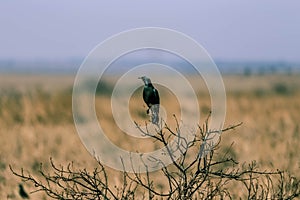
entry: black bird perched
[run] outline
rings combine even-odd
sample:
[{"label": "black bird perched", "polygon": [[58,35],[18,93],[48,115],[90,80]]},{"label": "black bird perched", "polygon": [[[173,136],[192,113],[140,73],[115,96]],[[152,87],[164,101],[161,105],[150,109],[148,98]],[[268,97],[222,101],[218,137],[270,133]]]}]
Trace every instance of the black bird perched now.
[{"label": "black bird perched", "polygon": [[19,192],[20,196],[24,199],[29,199],[29,196],[26,192],[22,184],[19,184]]},{"label": "black bird perched", "polygon": [[147,114],[149,114],[149,108],[151,111],[151,120],[153,124],[158,124],[159,120],[159,109],[160,99],[158,91],[154,87],[151,82],[151,81],[148,77],[144,76],[143,77],[139,77],[139,79],[142,79],[145,85],[144,84],[143,95],[143,99],[146,104],[148,105]]}]

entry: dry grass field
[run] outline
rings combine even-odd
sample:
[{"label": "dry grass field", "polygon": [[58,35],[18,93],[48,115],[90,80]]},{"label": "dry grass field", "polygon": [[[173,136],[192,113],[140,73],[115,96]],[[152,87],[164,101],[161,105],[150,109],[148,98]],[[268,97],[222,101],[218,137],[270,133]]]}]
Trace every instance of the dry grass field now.
[{"label": "dry grass field", "polygon": [[[34,176],[38,176],[38,172],[41,162],[45,169],[50,169],[48,158],[52,157],[55,163],[65,165],[74,161],[74,167],[92,169],[98,164],[87,151],[77,135],[72,116],[72,85],[75,77],[68,75],[10,75],[0,75],[0,199],[21,199],[18,193],[18,185],[22,181],[10,173],[9,164],[17,170],[22,167]],[[242,126],[223,135],[220,146],[221,150],[227,151],[232,142],[234,144],[229,154],[241,163],[256,160],[261,169],[267,169],[274,170],[278,169],[291,171],[289,172],[300,179],[300,75],[263,75],[259,76],[225,75],[224,80],[227,98],[227,112],[225,126],[243,122]],[[149,140],[141,141],[129,137],[115,126],[109,108],[110,100],[108,95],[96,95],[96,106],[97,114],[103,128],[113,142],[122,148],[132,150],[147,151],[158,147]],[[145,107],[139,90],[132,97],[130,101],[130,111],[133,119],[141,123],[146,120]],[[179,115],[178,102],[172,93],[165,89],[157,88],[161,91],[161,103],[166,109],[169,115],[174,114]],[[197,93],[200,104],[201,116],[208,115],[210,108],[210,98],[205,90]],[[30,194],[31,199],[49,199],[46,195],[41,193]],[[35,190],[34,186],[27,183],[23,183],[27,192]],[[111,184],[118,183],[118,176],[112,176]],[[172,127],[172,120],[168,121]],[[138,143],[139,147],[133,146]],[[195,81],[192,77],[191,81]]]}]

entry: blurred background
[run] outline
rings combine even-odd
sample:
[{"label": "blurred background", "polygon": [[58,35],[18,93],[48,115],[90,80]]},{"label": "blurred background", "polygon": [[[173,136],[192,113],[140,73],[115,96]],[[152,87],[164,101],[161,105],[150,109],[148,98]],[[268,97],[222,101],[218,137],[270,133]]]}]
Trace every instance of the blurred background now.
[{"label": "blurred background", "polygon": [[300,32],[299,22],[300,16],[298,10],[300,2],[293,0],[283,3],[278,0],[242,2],[235,0],[223,2],[218,1],[204,2],[190,1],[183,3],[168,1],[161,2],[157,1],[146,2],[134,1],[127,2],[117,1],[112,1],[104,3],[99,2],[65,1],[43,2],[30,0],[25,2],[9,1],[1,1],[0,13],[1,33],[0,42],[1,46],[0,51],[1,71],[23,70],[25,72],[41,70],[50,71],[66,71],[75,73],[77,69],[87,54],[99,43],[113,35],[129,29],[150,26],[168,28],[187,34],[203,46],[217,63],[223,71],[230,66],[253,68],[259,65],[268,70],[284,67],[299,68]]},{"label": "blurred background", "polygon": [[[77,167],[92,168],[97,164],[81,143],[75,129],[72,116],[72,87],[75,75],[84,59],[94,47],[112,35],[130,29],[144,27],[159,27],[173,29],[188,35],[204,47],[215,62],[223,76],[227,95],[227,113],[225,126],[243,122],[242,126],[231,133],[225,135],[220,147],[242,163],[256,160],[263,169],[286,169],[296,176],[300,177],[300,130],[299,126],[300,116],[300,25],[300,2],[296,0],[285,1],[273,0],[261,1],[257,0],[245,2],[236,0],[220,1],[194,1],[176,2],[168,0],[164,1],[118,1],[114,0],[105,2],[95,1],[39,1],[35,0],[19,1],[12,0],[0,2],[0,180],[0,199],[20,199],[18,185],[22,181],[13,176],[9,169],[9,164],[18,169],[22,167],[34,175],[39,176],[38,171],[41,161],[45,169],[49,169],[49,158],[53,157],[54,161],[60,164],[64,164],[74,161]],[[130,138],[115,126],[110,110],[105,106],[110,104],[109,98],[115,79],[111,77],[96,90],[96,109],[99,120],[113,142],[123,148],[131,150],[136,141]],[[142,87],[132,96],[130,107],[132,117],[141,123],[149,117],[145,113],[145,105],[140,96]],[[115,69],[129,65],[142,57],[161,60],[172,58],[164,55],[160,52],[146,51],[141,54],[134,54],[129,62],[115,62]],[[204,84],[196,90],[202,116],[207,116],[211,108],[209,95]],[[178,102],[174,100],[174,95],[162,87],[162,102],[171,114],[178,111]],[[198,84],[198,79],[190,72],[188,67],[183,64],[181,70],[186,70],[191,82]],[[147,140],[147,145],[141,145],[138,150],[151,150],[157,147]],[[31,194],[33,199],[48,198],[43,194]],[[35,187],[23,182],[26,191],[32,191]],[[228,149],[231,143],[235,143],[232,149]]]}]

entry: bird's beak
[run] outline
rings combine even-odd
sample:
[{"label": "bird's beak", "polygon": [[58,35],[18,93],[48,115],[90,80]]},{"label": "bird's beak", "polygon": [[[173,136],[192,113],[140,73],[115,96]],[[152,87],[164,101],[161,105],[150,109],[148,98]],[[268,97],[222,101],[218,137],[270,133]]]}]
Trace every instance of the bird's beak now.
[{"label": "bird's beak", "polygon": [[142,79],[142,77],[138,77],[138,79]]}]

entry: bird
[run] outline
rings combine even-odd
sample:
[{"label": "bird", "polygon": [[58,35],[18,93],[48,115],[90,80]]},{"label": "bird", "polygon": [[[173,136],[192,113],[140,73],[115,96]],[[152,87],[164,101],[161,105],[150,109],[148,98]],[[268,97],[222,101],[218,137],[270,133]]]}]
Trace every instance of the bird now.
[{"label": "bird", "polygon": [[29,199],[29,196],[26,192],[22,184],[19,184],[19,195],[24,199]]},{"label": "bird", "polygon": [[146,104],[147,104],[148,108],[146,112],[149,114],[149,110],[151,110],[151,119],[152,123],[158,125],[159,119],[159,111],[160,99],[158,91],[153,85],[150,79],[151,78],[145,77],[147,76],[138,77],[144,82],[143,95],[143,99]]}]

